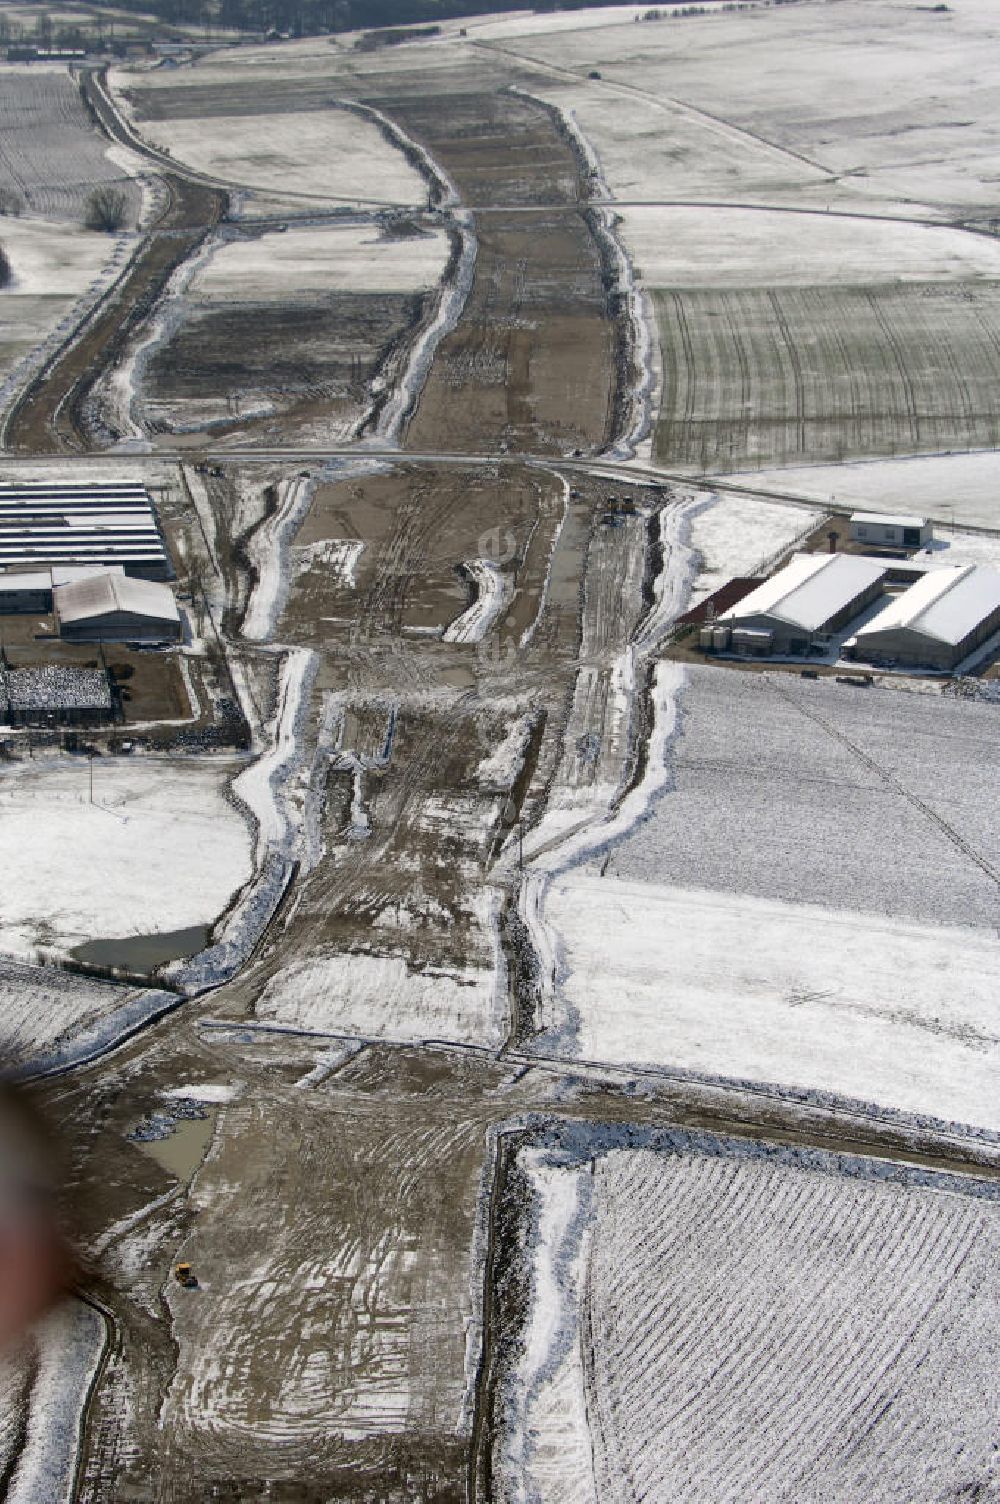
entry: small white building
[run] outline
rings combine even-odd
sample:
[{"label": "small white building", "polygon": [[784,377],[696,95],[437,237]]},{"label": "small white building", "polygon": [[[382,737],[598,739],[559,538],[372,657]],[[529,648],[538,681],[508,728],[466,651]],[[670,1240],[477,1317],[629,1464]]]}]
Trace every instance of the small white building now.
[{"label": "small white building", "polygon": [[715,647],[758,655],[774,654],[791,655],[806,654],[821,638],[837,631],[876,600],[882,589],[888,566],[881,561],[851,554],[799,553],[787,565],[719,616],[713,630]]},{"label": "small white building", "polygon": [[0,570],[0,615],[25,614],[50,614],[53,610],[53,588],[106,572],[124,574],[122,566],[79,565],[75,566],[59,566],[38,570]]},{"label": "small white building", "polygon": [[850,537],[852,541],[861,543],[868,547],[903,548],[918,548],[931,541],[933,534],[932,524],[925,517],[863,512],[854,512],[850,518]]},{"label": "small white building", "polygon": [[96,642],[101,641],[152,642],[178,641],[181,635],[180,615],[171,590],[167,585],[108,570],[53,588],[54,607],[61,636],[68,640]]},{"label": "small white building", "polygon": [[52,609],[52,580],[50,570],[37,571],[17,571],[0,573],[0,615],[27,614],[48,614]]},{"label": "small white building", "polygon": [[848,655],[866,661],[949,671],[1000,629],[1000,572],[984,566],[967,564],[931,569],[862,627],[844,647]]}]

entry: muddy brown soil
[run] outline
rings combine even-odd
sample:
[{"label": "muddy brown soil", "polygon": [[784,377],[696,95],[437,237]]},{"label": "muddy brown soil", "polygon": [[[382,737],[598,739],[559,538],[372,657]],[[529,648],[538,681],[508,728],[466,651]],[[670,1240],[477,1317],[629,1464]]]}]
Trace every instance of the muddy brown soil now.
[{"label": "muddy brown soil", "polygon": [[[563,454],[600,449],[613,438],[621,360],[620,341],[605,255],[585,208],[591,194],[588,172],[553,114],[541,104],[504,92],[449,93],[444,99],[380,96],[371,101],[423,145],[456,185],[462,202],[476,209],[474,224],[478,248],[473,286],[458,324],[442,344],[406,434],[408,448]],[[532,214],[509,212],[538,204],[549,206]]]},{"label": "muddy brown soil", "polygon": [[149,430],[171,436],[176,432],[211,430],[214,437],[271,443],[288,441],[289,422],[320,410],[326,415],[333,435],[348,434],[370,405],[368,385],[422,318],[426,297],[395,294],[348,295],[332,294],[318,301],[290,298],[281,304],[244,302],[192,304],[178,333],[158,347],[144,374],[144,406]]},{"label": "muddy brown soil", "polygon": [[[311,719],[319,739],[325,726],[331,745],[313,761],[313,790],[318,799],[312,869],[300,876],[294,903],[233,991],[234,1007],[251,1004],[285,968],[338,953],[403,957],[409,966],[441,966],[458,971],[492,968],[494,939],[484,924],[480,898],[490,867],[526,802],[537,808],[557,760],[560,729],[568,712],[579,642],[578,581],[594,499],[572,503],[588,523],[570,522],[569,486],[552,471],[517,466],[463,468],[404,465],[319,486],[291,554],[293,586],[278,631],[280,641],[310,647],[320,656]],[[461,571],[467,560],[494,560],[506,591],[502,609],[483,642],[448,642],[443,635],[469,606],[470,588]],[[479,775],[480,766],[520,719],[531,718],[523,766],[499,785]],[[349,579],[331,563],[331,549],[363,543]],[[553,554],[561,570],[545,589]],[[359,800],[367,829],[359,829]]]},{"label": "muddy brown soil", "polygon": [[[68,1189],[82,1235],[94,1247],[83,1282],[114,1319],[115,1340],[108,1368],[89,1418],[80,1499],[85,1504],[197,1504],[213,1499],[294,1501],[464,1499],[474,1417],[465,1376],[475,1376],[486,1210],[480,1196],[490,1183],[492,1133],[501,1126],[562,1116],[596,1122],[687,1126],[938,1164],[941,1157],[873,1125],[866,1130],[840,1116],[685,1083],[487,1056],[484,1052],[371,1045],[350,1056],[336,1050],[335,1042],[216,1026],[212,998],[162,1023],[97,1068],[35,1090],[74,1148]],[[126,1136],[137,1121],[163,1104],[162,1091],[228,1085],[235,1099],[219,1108],[212,1149],[189,1181],[171,1174]],[[201,1288],[181,1291],[170,1271],[182,1259],[193,1264]]]}]

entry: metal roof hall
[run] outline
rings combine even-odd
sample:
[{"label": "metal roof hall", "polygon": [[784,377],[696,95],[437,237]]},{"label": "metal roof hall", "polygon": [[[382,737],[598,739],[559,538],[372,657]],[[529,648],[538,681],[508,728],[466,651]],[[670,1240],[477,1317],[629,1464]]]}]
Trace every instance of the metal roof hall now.
[{"label": "metal roof hall", "polygon": [[786,566],[718,617],[721,623],[733,623],[753,617],[769,617],[808,632],[818,632],[863,593],[879,582],[886,575],[886,566],[882,561],[851,554],[816,554],[802,553],[794,556]]}]

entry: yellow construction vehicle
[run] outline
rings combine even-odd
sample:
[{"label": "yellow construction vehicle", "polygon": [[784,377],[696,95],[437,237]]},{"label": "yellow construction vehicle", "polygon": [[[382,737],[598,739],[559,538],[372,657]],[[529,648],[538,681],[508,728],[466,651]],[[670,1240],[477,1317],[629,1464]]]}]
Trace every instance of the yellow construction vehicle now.
[{"label": "yellow construction vehicle", "polygon": [[192,1289],[199,1287],[198,1279],[194,1274],[190,1263],[183,1262],[177,1264],[174,1269],[174,1278],[183,1288]]}]

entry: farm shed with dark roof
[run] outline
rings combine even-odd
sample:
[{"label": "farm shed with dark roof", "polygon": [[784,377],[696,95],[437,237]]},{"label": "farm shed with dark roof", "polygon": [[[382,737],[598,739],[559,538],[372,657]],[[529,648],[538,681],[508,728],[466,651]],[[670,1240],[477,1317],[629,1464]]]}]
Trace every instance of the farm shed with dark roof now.
[{"label": "farm shed with dark roof", "polygon": [[8,724],[15,726],[94,725],[112,720],[113,702],[109,675],[105,669],[53,666],[4,670],[0,678],[0,707]]}]

